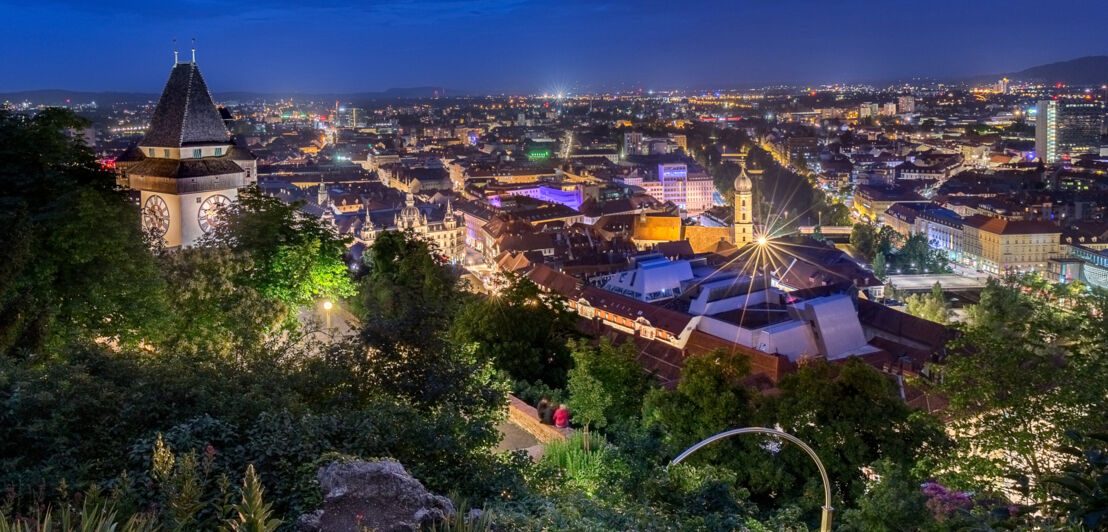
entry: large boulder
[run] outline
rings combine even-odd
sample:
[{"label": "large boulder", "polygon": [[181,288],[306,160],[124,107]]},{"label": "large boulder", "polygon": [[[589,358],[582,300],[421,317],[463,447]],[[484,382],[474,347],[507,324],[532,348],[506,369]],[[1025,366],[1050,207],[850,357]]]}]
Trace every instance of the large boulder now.
[{"label": "large boulder", "polygon": [[395,460],[383,460],[374,462],[360,461],[334,462],[320,468],[317,475],[324,497],[321,507],[315,512],[300,517],[297,526],[298,530],[326,532],[360,532],[367,530],[378,532],[418,531],[423,526],[441,522],[456,514],[450,499],[430,493]]}]

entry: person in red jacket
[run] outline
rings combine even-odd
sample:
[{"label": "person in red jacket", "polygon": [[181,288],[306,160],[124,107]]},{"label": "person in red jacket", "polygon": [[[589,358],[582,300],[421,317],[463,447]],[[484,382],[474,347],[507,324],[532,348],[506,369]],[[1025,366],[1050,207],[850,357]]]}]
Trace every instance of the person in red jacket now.
[{"label": "person in red jacket", "polygon": [[554,423],[556,427],[563,428],[568,427],[569,417],[569,413],[567,405],[561,403],[554,413]]}]

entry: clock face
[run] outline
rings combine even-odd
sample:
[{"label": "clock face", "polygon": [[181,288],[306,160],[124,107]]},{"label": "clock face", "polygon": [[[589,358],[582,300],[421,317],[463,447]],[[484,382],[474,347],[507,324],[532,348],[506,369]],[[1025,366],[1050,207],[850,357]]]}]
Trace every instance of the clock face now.
[{"label": "clock face", "polygon": [[142,209],[142,219],[144,228],[154,234],[154,236],[161,237],[165,235],[169,228],[170,222],[170,215],[168,206],[163,198],[155,195],[149,197]]},{"label": "clock face", "polygon": [[230,205],[231,201],[228,197],[218,194],[209,197],[203,202],[198,212],[198,223],[203,232],[208,233],[218,222],[219,217],[225,208]]}]

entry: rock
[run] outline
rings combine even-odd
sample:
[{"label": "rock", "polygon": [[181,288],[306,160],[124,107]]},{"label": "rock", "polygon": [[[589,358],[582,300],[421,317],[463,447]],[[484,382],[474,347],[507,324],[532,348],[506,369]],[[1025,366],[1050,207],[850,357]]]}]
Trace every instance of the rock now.
[{"label": "rock", "polygon": [[455,510],[450,500],[445,497],[429,493],[419,481],[408,474],[399,462],[391,459],[374,462],[359,461],[335,462],[320,468],[317,475],[324,497],[322,505],[316,512],[301,516],[297,523],[297,530],[328,532],[361,532],[368,529],[378,532],[418,531],[422,527],[441,522],[455,515]]}]

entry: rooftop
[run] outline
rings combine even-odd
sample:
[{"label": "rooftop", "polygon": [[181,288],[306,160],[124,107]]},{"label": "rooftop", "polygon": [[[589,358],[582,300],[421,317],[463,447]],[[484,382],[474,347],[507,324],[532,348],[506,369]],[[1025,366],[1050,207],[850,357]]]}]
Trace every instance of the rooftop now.
[{"label": "rooftop", "polygon": [[175,64],[151,118],[150,125],[144,138],[140,145],[147,146],[177,148],[190,145],[224,144],[229,142],[229,134],[221,116],[214,103],[197,66],[194,62]]}]

